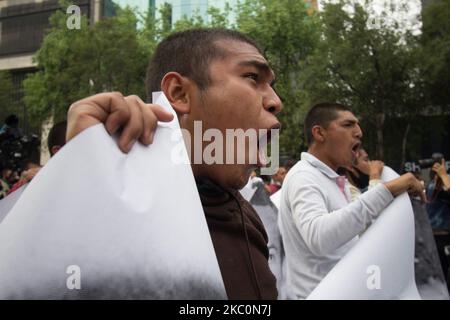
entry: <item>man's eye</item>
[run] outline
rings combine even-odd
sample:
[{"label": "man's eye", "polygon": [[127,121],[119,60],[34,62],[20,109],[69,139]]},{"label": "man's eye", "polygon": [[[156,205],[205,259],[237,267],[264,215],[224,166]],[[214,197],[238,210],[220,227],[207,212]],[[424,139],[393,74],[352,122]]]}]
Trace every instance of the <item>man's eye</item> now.
[{"label": "man's eye", "polygon": [[245,77],[249,78],[255,81],[258,81],[258,74],[254,73],[249,73],[245,75]]}]

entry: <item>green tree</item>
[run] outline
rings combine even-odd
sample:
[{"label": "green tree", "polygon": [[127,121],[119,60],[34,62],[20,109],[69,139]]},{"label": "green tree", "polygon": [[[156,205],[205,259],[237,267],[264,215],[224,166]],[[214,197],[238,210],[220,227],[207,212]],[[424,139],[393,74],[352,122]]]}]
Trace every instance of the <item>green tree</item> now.
[{"label": "green tree", "polygon": [[233,10],[229,4],[228,2],[226,3],[225,4],[223,12],[220,9],[213,7],[208,8],[209,24],[210,27],[223,28],[231,28],[232,26],[230,22],[229,17],[233,14]]},{"label": "green tree", "polygon": [[30,112],[31,119],[37,124],[54,112],[59,116],[66,111],[71,102],[76,100],[80,94],[89,93],[88,87],[88,80],[80,79],[89,68],[87,64],[74,64],[80,53],[89,45],[88,38],[89,33],[86,19],[83,17],[80,30],[69,30],[66,26],[67,15],[62,11],[57,11],[50,19],[50,29],[34,59],[38,65],[38,71],[27,78],[23,83],[25,92],[24,100]]},{"label": "green tree", "polygon": [[176,32],[190,29],[195,28],[207,27],[209,26],[204,20],[202,16],[197,12],[191,17],[183,16],[180,20],[176,21],[171,30],[171,32]]},{"label": "green tree", "polygon": [[[326,4],[321,15],[321,40],[314,53],[305,61],[301,84],[306,93],[306,106],[325,100],[337,101],[351,106],[362,118],[364,131],[369,133],[373,129],[375,135],[368,134],[368,147],[376,146],[376,158],[385,159],[385,140],[384,133],[386,120],[402,117],[407,120],[415,115],[425,103],[421,78],[419,70],[420,60],[417,39],[410,31],[398,32],[400,26],[395,22],[383,20],[390,15],[391,8],[385,7],[378,21],[373,19],[368,10],[372,1],[368,1],[363,5],[346,0],[342,0],[333,4]],[[395,132],[396,135],[403,135],[405,140],[410,129],[406,124],[402,132]],[[397,144],[395,157],[402,148]]]},{"label": "green tree", "polygon": [[160,24],[160,28],[159,32],[162,37],[167,37],[172,31],[172,5],[168,3],[163,3],[159,9],[161,17],[159,22]]},{"label": "green tree", "polygon": [[423,74],[430,97],[431,103],[436,107],[440,107],[443,111],[450,112],[450,17],[450,0],[442,0],[436,1],[430,4],[424,9],[422,18],[423,22],[423,31],[421,39],[421,43],[423,48],[422,64]]},{"label": "green tree", "polygon": [[120,91],[125,94],[135,94],[143,96],[145,92],[144,85],[145,74],[149,53],[154,47],[151,41],[141,41],[145,33],[137,31],[137,18],[131,9],[117,9],[117,16],[103,19],[93,26],[89,26],[86,17],[82,17],[80,29],[69,30],[66,26],[67,17],[64,11],[59,11],[50,17],[50,29],[35,57],[39,70],[24,80],[25,102],[29,109],[33,120],[38,123],[53,113],[57,120],[64,117],[71,103],[89,95],[105,91]]},{"label": "green tree", "polygon": [[301,141],[303,112],[300,107],[304,98],[304,92],[301,86],[300,77],[303,71],[301,63],[312,53],[316,46],[319,38],[318,21],[314,13],[309,15],[304,1],[290,0],[271,1],[267,0],[246,0],[238,6],[236,28],[252,37],[262,46],[262,50],[269,60],[277,76],[276,89],[283,101],[284,109],[280,116],[283,126],[280,137],[280,148],[283,153],[298,157],[302,147]]}]

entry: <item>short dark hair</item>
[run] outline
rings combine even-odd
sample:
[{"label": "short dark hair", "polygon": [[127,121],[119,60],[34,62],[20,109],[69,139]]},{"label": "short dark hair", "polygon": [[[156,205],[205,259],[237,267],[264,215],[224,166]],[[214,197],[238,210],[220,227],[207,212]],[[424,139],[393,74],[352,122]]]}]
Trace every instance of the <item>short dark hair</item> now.
[{"label": "short dark hair", "polygon": [[151,99],[152,92],[161,90],[161,82],[165,74],[172,71],[176,72],[191,79],[196,83],[200,90],[204,90],[210,84],[209,67],[210,63],[214,60],[226,57],[226,50],[216,44],[218,40],[232,40],[247,43],[253,46],[262,54],[262,52],[256,42],[247,36],[237,31],[220,28],[198,28],[179,32],[170,35],[158,45],[148,67],[146,80],[147,100]]},{"label": "short dark hair", "polygon": [[48,149],[51,155],[53,156],[52,149],[53,146],[60,146],[60,147],[64,146],[64,145],[66,141],[66,135],[67,123],[66,121],[62,121],[57,123],[53,126],[49,132],[47,143]]},{"label": "short dark hair", "polygon": [[350,108],[344,105],[337,103],[324,102],[314,105],[308,112],[305,118],[304,123],[304,133],[307,145],[310,146],[313,141],[312,128],[317,125],[319,125],[325,128],[328,126],[331,121],[335,120],[338,116],[338,111],[346,111],[353,112]]}]

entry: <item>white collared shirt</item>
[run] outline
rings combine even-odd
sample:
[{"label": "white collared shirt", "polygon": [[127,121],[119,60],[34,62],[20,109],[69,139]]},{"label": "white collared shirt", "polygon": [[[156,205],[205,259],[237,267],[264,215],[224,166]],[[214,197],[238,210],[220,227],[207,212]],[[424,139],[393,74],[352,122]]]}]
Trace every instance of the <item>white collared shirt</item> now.
[{"label": "white collared shirt", "polygon": [[336,182],[338,174],[324,163],[309,153],[303,151],[300,161],[289,171],[284,181],[282,190],[279,223],[286,253],[287,271],[287,280],[294,299],[305,299],[318,284],[342,257],[354,246],[358,239],[358,235],[391,203],[393,197],[389,190],[381,183],[371,189],[349,204],[347,199],[352,199],[347,185],[345,190],[346,196],[341,191]]}]

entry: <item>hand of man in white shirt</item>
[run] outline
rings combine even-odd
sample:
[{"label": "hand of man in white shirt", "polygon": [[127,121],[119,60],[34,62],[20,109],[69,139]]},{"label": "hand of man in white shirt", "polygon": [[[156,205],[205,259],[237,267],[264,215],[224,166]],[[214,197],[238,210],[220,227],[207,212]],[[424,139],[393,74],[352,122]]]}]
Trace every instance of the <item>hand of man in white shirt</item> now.
[{"label": "hand of man in white shirt", "polygon": [[419,196],[423,202],[426,202],[426,197],[424,191],[424,187],[419,180],[416,179],[412,173],[406,173],[398,178],[389,182],[385,182],[384,184],[394,197],[399,195],[406,191],[413,196]]},{"label": "hand of man in white shirt", "polygon": [[379,180],[381,179],[381,175],[384,167],[384,162],[377,160],[373,160],[369,162],[370,170],[370,180]]}]

